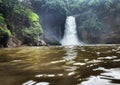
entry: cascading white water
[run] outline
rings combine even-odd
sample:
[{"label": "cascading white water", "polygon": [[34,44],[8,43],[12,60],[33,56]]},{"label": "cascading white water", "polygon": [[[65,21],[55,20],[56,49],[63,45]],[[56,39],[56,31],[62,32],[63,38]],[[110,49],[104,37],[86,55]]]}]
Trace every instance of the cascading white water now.
[{"label": "cascading white water", "polygon": [[68,16],[66,20],[65,29],[63,39],[61,40],[61,44],[64,45],[80,45],[81,44],[78,39],[77,35],[76,24],[75,17],[71,16]]}]

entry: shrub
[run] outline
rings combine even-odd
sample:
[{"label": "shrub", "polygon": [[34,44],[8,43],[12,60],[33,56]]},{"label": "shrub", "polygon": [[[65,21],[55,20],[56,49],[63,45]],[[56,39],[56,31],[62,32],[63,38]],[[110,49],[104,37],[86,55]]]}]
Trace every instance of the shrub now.
[{"label": "shrub", "polygon": [[2,14],[0,14],[0,25],[1,23],[5,23],[4,20],[4,16],[3,18]]}]

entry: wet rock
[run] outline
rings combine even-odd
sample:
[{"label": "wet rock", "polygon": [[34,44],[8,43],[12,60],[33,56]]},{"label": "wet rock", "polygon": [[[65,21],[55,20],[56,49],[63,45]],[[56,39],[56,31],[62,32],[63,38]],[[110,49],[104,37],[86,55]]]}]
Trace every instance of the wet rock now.
[{"label": "wet rock", "polygon": [[20,40],[13,36],[11,36],[8,41],[7,43],[7,47],[18,47],[22,45],[22,42]]},{"label": "wet rock", "polygon": [[48,46],[48,45],[44,40],[40,40],[36,42],[36,45],[39,46]]},{"label": "wet rock", "polygon": [[120,42],[120,32],[112,32],[112,33],[104,35],[103,39],[104,43],[109,44],[114,44],[112,43],[116,44],[119,44]]}]

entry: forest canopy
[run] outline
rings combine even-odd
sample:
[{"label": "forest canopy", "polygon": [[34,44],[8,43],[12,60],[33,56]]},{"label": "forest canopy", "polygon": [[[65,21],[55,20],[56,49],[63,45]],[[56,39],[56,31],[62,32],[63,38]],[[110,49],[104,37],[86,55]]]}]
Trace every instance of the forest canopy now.
[{"label": "forest canopy", "polygon": [[49,7],[47,8],[53,9],[57,9],[61,10],[62,9],[68,14],[73,10],[77,9],[81,11],[88,9],[92,7],[93,9],[102,5],[106,10],[112,8],[110,7],[114,7],[120,9],[120,2],[119,4],[120,1],[118,0],[31,0],[29,1],[35,4],[36,3],[41,3],[41,7],[44,8]]}]

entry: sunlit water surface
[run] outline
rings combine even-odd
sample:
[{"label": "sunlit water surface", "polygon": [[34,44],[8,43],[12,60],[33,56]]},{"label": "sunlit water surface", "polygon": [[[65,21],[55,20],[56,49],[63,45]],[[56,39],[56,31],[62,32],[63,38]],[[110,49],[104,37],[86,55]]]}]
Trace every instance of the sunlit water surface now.
[{"label": "sunlit water surface", "polygon": [[110,45],[106,46],[100,45],[98,46],[79,46],[55,47],[28,47],[12,48],[0,49],[0,85],[120,85],[120,45]]}]

